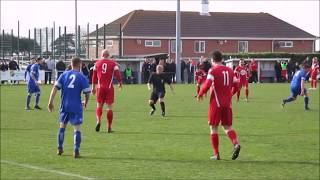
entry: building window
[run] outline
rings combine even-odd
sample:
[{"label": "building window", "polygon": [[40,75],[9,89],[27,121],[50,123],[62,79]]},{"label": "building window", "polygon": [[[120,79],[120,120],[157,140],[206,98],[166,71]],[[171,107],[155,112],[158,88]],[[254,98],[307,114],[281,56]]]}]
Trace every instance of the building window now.
[{"label": "building window", "polygon": [[194,51],[197,53],[205,53],[205,41],[195,41],[194,47]]},{"label": "building window", "polygon": [[279,41],[279,46],[282,48],[292,48],[293,46],[293,42],[291,41]]},{"label": "building window", "polygon": [[248,52],[248,41],[238,41],[238,52],[245,53],[243,52]]},{"label": "building window", "polygon": [[[175,53],[176,51],[176,40],[171,40],[170,42],[171,44],[170,45],[171,53]],[[182,53],[182,40],[180,40],[180,53]]]},{"label": "building window", "polygon": [[148,47],[161,47],[161,40],[145,40],[145,46]]},{"label": "building window", "polygon": [[113,46],[113,40],[107,40],[106,42],[106,46],[111,47]]}]

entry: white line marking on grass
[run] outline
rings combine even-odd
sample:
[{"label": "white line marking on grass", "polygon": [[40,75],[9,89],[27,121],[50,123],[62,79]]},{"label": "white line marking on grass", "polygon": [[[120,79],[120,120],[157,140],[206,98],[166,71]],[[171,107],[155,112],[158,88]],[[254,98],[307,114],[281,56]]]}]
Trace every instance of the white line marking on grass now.
[{"label": "white line marking on grass", "polygon": [[31,165],[27,164],[18,163],[13,161],[1,160],[1,163],[4,163],[18,166],[30,169],[38,170],[39,171],[48,172],[56,174],[60,174],[60,175],[76,177],[82,179],[90,180],[94,180],[94,178],[87,177],[75,174],[63,172],[64,171],[53,170],[41,167]]}]

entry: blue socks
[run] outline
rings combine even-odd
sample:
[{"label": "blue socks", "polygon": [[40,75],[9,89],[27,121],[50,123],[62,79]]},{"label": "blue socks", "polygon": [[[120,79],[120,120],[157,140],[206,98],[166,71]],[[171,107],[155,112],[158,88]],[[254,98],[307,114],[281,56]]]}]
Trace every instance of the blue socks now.
[{"label": "blue socks", "polygon": [[295,100],[295,98],[291,96],[289,97],[282,102],[287,103]]},{"label": "blue socks", "polygon": [[60,128],[58,132],[57,137],[58,149],[62,149],[63,142],[64,140],[64,136],[65,128]]},{"label": "blue socks", "polygon": [[306,110],[309,109],[308,105],[309,99],[306,95],[304,98],[304,106]]},{"label": "blue socks", "polygon": [[[75,133],[74,131],[74,151],[77,152],[75,151],[79,152],[80,145],[81,141],[81,133],[80,131],[76,131]],[[63,148],[62,145],[63,147],[64,136],[65,128],[59,128],[57,136],[58,149],[62,149]]]},{"label": "blue socks", "polygon": [[77,152],[79,151],[81,140],[81,132],[80,131],[76,131],[75,133],[74,131],[74,151]]},{"label": "blue socks", "polygon": [[40,93],[37,93],[35,96],[35,104],[38,105],[40,96]]},{"label": "blue socks", "polygon": [[30,105],[31,95],[27,95],[26,100],[26,108],[27,108],[31,107],[28,105]]}]

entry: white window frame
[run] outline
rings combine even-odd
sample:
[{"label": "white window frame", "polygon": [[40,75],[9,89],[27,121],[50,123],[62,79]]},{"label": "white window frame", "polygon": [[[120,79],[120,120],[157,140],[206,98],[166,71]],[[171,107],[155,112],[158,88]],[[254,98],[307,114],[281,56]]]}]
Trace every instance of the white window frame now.
[{"label": "white window frame", "polygon": [[[176,44],[176,40],[170,40],[170,52],[172,53],[176,53],[176,49],[174,49],[173,50],[173,46],[175,48]],[[180,53],[182,53],[182,44],[183,46],[182,40],[180,40]]]},{"label": "white window frame", "polygon": [[279,47],[284,48],[292,48],[293,46],[293,41],[279,41],[278,44],[279,42]]},{"label": "white window frame", "polygon": [[[205,46],[205,41],[195,41],[194,44],[194,52],[197,53],[205,53],[205,48],[206,44]],[[199,44],[198,48],[200,49],[196,49],[197,45],[196,47],[196,44],[199,43]],[[203,51],[201,51],[202,48],[201,47],[202,43],[203,45]]]},{"label": "white window frame", "polygon": [[[248,41],[238,41],[238,52],[240,53],[244,53],[248,52]],[[246,45],[245,51],[240,51],[240,45],[241,43],[245,43]]]},{"label": "white window frame", "polygon": [[106,46],[108,47],[112,47],[113,45],[113,40],[106,40]]},{"label": "white window frame", "polygon": [[[145,40],[145,47],[161,47],[161,40]],[[159,45],[155,45],[155,42],[159,42]],[[150,43],[152,44],[149,44]]]}]

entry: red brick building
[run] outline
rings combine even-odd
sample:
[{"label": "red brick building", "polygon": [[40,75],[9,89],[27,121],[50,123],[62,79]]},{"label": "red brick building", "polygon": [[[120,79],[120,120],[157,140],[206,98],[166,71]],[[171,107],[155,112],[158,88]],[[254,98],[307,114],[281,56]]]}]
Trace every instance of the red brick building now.
[{"label": "red brick building", "polygon": [[[314,52],[316,36],[306,32],[282,20],[267,13],[240,13],[218,12],[210,12],[208,16],[201,16],[199,12],[181,12],[181,34],[182,58],[197,58],[202,55],[207,56],[212,50],[220,50],[224,53],[253,52],[280,52],[303,53],[309,53]],[[175,11],[153,11],[135,10],[106,25],[104,29],[103,27],[89,34],[90,44],[95,44],[96,37],[98,34],[98,51],[100,57],[100,51],[103,47],[103,38],[105,33],[106,44],[106,48],[110,50],[113,55],[127,57],[141,56],[146,54],[161,53],[168,53],[173,58],[175,54],[175,27],[176,20],[175,15]],[[96,47],[91,45],[90,50],[90,56],[95,57]]]}]

